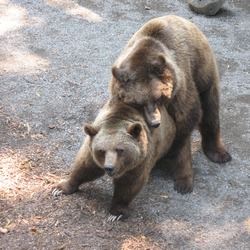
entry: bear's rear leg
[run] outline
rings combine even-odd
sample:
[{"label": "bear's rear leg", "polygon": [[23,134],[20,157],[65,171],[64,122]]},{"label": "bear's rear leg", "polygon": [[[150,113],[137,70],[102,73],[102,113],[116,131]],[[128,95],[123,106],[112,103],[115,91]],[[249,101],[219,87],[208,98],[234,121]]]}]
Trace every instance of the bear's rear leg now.
[{"label": "bear's rear leg", "polygon": [[200,98],[203,112],[202,119],[200,125],[200,130],[202,137],[202,146],[204,154],[212,161],[218,163],[224,163],[230,161],[232,158],[230,154],[226,150],[222,142],[220,130],[219,111],[219,91],[217,85],[212,85],[209,89],[204,92],[200,94]]}]

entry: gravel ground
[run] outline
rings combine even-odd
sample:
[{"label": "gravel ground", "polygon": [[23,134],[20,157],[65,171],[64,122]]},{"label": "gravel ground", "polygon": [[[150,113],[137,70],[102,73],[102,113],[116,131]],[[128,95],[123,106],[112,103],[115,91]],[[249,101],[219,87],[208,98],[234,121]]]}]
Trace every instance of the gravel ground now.
[{"label": "gravel ground", "polygon": [[[250,6],[248,0],[228,0],[214,18],[198,15],[190,11],[185,1],[167,0],[163,1],[121,0],[116,1],[64,0],[0,0],[0,249],[168,249],[249,249],[250,243],[250,179],[250,92],[249,83],[250,64]],[[112,194],[112,181],[107,177],[82,186],[79,192],[70,196],[62,196],[56,199],[51,197],[51,191],[54,185],[68,174],[75,155],[85,137],[82,131],[82,123],[92,122],[109,95],[110,67],[135,31],[153,17],[174,14],[191,20],[206,34],[214,50],[221,75],[221,121],[224,143],[233,157],[232,162],[222,165],[212,163],[201,153],[199,133],[193,133],[193,162],[195,174],[194,193],[182,196],[174,191],[172,178],[160,168],[154,169],[149,182],[131,204],[132,215],[126,222],[107,223],[108,211]]]}]

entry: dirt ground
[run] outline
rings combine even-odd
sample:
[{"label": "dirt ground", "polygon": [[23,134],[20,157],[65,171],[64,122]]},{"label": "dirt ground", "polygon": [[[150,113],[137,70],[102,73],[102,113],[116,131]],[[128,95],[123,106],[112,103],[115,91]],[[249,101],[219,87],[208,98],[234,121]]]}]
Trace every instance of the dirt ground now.
[{"label": "dirt ground", "polygon": [[[65,0],[0,0],[0,249],[95,249],[99,250],[160,249],[249,249],[250,245],[250,103],[249,61],[250,55],[250,6],[248,0],[228,0],[218,14],[213,17],[197,15],[190,11],[185,1],[167,0],[162,1],[122,0],[115,1]],[[195,174],[194,193],[187,195],[180,195],[174,191],[172,178],[160,168],[154,170],[148,183],[131,204],[131,216],[127,221],[111,223],[107,221],[109,207],[112,195],[112,181],[106,176],[99,180],[82,186],[79,192],[69,196],[52,197],[51,192],[54,185],[67,176],[76,153],[85,137],[82,131],[82,123],[92,121],[109,96],[108,85],[110,77],[110,67],[124,46],[136,30],[152,17],[174,14],[192,20],[207,35],[216,55],[221,76],[221,121],[224,143],[233,157],[232,162],[222,165],[212,163],[201,153],[199,133],[195,132],[193,136],[193,162]]]}]

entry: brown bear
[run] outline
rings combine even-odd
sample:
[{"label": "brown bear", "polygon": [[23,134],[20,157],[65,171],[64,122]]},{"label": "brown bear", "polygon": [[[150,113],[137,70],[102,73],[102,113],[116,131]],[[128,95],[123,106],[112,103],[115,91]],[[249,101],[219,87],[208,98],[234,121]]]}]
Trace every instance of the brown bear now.
[{"label": "brown bear", "polygon": [[[128,215],[128,206],[131,201],[147,181],[151,170],[154,166],[157,160],[165,156],[171,146],[175,136],[175,125],[172,117],[168,115],[163,105],[158,107],[161,114],[161,126],[154,128],[150,127],[145,121],[143,114],[143,110],[133,108],[125,104],[119,100],[110,100],[99,113],[93,125],[85,124],[84,129],[85,133],[88,135],[83,145],[77,155],[69,179],[58,184],[52,195],[56,196],[62,193],[69,194],[75,192],[82,183],[92,181],[100,177],[106,173],[113,178],[114,187],[114,191],[112,203],[110,211],[112,215],[111,220],[125,219]],[[176,184],[182,192],[191,192],[193,183],[193,174],[190,162],[188,169],[178,170],[178,178],[175,180]]]},{"label": "brown bear", "polygon": [[220,80],[215,58],[208,41],[204,35],[193,23],[180,17],[174,16],[166,16],[153,19],[136,32],[112,67],[112,76],[110,86],[111,96],[117,96],[129,105],[136,107],[143,107],[147,121],[151,126],[158,127],[161,121],[161,113],[158,107],[163,103],[166,107],[167,111],[174,120],[177,129],[175,138],[171,152],[169,152],[168,157],[173,159],[176,165],[186,164],[187,155],[184,152],[189,152],[190,138],[191,133],[195,127],[199,125],[200,130],[202,137],[202,147],[205,154],[212,162],[223,163],[231,160],[231,156],[225,149],[221,139],[219,115],[219,88]]}]

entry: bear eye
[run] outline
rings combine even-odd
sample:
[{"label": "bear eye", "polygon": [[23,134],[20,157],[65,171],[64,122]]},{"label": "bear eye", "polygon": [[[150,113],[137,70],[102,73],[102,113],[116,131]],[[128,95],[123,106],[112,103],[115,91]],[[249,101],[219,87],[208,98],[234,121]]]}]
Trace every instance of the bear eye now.
[{"label": "bear eye", "polygon": [[98,149],[98,154],[102,155],[101,156],[105,155],[105,150],[100,149],[99,151]]},{"label": "bear eye", "polygon": [[161,104],[160,101],[161,100],[158,100],[153,103],[157,106],[159,106]]},{"label": "bear eye", "polygon": [[116,148],[115,151],[118,153],[116,154],[121,154],[125,151],[124,150],[120,148]]},{"label": "bear eye", "polygon": [[131,102],[133,103],[130,103],[130,106],[136,109],[140,109],[144,106],[135,102]]}]

